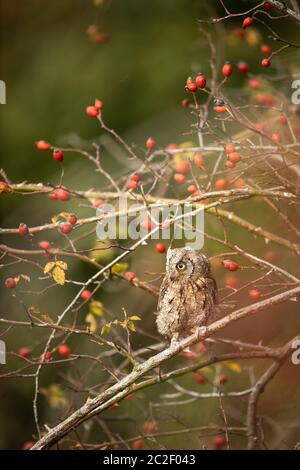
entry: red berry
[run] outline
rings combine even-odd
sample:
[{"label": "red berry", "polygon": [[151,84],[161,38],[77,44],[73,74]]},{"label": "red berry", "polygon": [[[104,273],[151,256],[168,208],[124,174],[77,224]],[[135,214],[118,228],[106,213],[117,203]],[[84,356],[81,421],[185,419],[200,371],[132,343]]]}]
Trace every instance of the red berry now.
[{"label": "red berry", "polygon": [[221,190],[225,189],[228,185],[228,181],[226,179],[222,178],[218,179],[215,183],[215,188],[219,190]]},{"label": "red berry", "polygon": [[60,229],[63,234],[69,234],[73,229],[73,228],[72,224],[68,222],[65,222],[60,224]]},{"label": "red berry", "polygon": [[227,109],[225,105],[217,105],[214,107],[214,111],[218,113],[223,113],[227,112]]},{"label": "red berry", "polygon": [[206,382],[206,378],[203,374],[199,373],[196,373],[194,377],[195,382],[199,384],[204,384]]},{"label": "red berry", "polygon": [[231,144],[227,144],[225,147],[225,152],[228,154],[236,151],[235,150],[235,149],[233,145]]},{"label": "red berry", "polygon": [[282,139],[280,133],[278,132],[274,132],[271,137],[273,141],[277,143],[281,143]]},{"label": "red berry", "polygon": [[154,228],[154,224],[151,219],[147,219],[147,220],[142,221],[140,225],[141,228],[145,230],[150,231]]},{"label": "red berry", "polygon": [[287,124],[287,119],[285,115],[280,115],[279,118],[279,123],[283,125]]},{"label": "red berry", "polygon": [[136,182],[136,183],[140,182],[141,178],[141,176],[137,173],[136,173],[130,176],[131,181],[132,180]]},{"label": "red berry", "polygon": [[264,44],[263,45],[262,43],[261,48],[262,53],[268,56],[271,55],[271,51],[272,52],[270,47],[268,45]]},{"label": "red berry", "polygon": [[219,450],[222,449],[223,446],[226,445],[226,440],[224,436],[220,435],[213,437],[213,447],[215,450]]},{"label": "red berry", "polygon": [[101,100],[97,99],[95,99],[94,107],[98,110],[104,109],[103,108],[104,104],[103,103]]},{"label": "red berry", "polygon": [[253,289],[254,290],[249,290],[248,293],[251,298],[256,300],[260,298],[261,294],[259,290]]},{"label": "red berry", "polygon": [[86,113],[89,117],[94,118],[96,118],[99,114],[99,109],[98,109],[94,106],[90,106],[86,107]]},{"label": "red berry", "polygon": [[142,439],[138,439],[134,440],[133,444],[133,448],[134,450],[138,450],[142,449],[143,445],[143,443]]},{"label": "red berry", "polygon": [[227,160],[225,164],[226,167],[230,169],[232,169],[236,166],[235,163],[229,160]]},{"label": "red berry", "polygon": [[54,192],[55,192],[56,198],[57,199],[62,201],[66,201],[70,200],[71,196],[70,192],[66,189],[61,187],[62,188],[56,188]]},{"label": "red berry", "polygon": [[55,149],[53,153],[53,157],[56,161],[61,162],[63,161],[64,157],[63,152],[59,149]]},{"label": "red berry", "polygon": [[13,278],[7,278],[5,282],[5,284],[6,288],[10,289],[15,287],[17,283],[15,279]]},{"label": "red berry", "polygon": [[95,38],[95,42],[99,44],[101,44],[107,42],[109,38],[109,35],[107,33],[103,32],[100,32],[96,34]]},{"label": "red berry", "polygon": [[193,93],[197,91],[197,85],[196,83],[191,81],[192,82],[189,82],[186,86],[186,88],[188,91]]},{"label": "red berry", "polygon": [[185,183],[186,179],[184,175],[179,173],[174,174],[174,177],[173,177],[175,181],[179,184],[181,184]]},{"label": "red berry", "polygon": [[176,170],[178,173],[185,174],[189,172],[190,171],[190,167],[189,163],[183,160],[181,160],[177,163],[176,168]]},{"label": "red berry", "polygon": [[199,73],[196,77],[195,81],[196,85],[199,89],[201,89],[205,88],[207,80],[205,76],[206,75],[200,74]]},{"label": "red berry", "polygon": [[94,36],[98,31],[98,26],[94,24],[90,24],[86,30],[86,33],[90,36]]},{"label": "red berry", "polygon": [[274,263],[277,259],[277,253],[274,251],[270,250],[265,253],[265,260],[272,263],[273,261]]},{"label": "red berry", "polygon": [[151,151],[154,147],[156,144],[155,140],[153,138],[149,137],[146,142],[146,148]]},{"label": "red berry", "polygon": [[188,192],[191,193],[195,193],[193,192],[197,191],[197,187],[193,184],[191,185],[189,185],[187,189]]},{"label": "red berry", "polygon": [[248,83],[249,87],[253,89],[259,89],[260,87],[260,83],[257,79],[253,78],[254,79],[250,79]]},{"label": "red berry", "polygon": [[270,60],[265,58],[265,60],[264,58],[261,62],[261,65],[266,68],[268,68],[271,64]]},{"label": "red berry", "polygon": [[226,375],[224,374],[220,374],[219,379],[218,377],[219,383],[219,384],[223,384],[227,383],[228,379]]},{"label": "red berry", "polygon": [[166,249],[164,244],[160,243],[157,243],[155,248],[157,252],[162,254],[165,253]]},{"label": "red berry", "polygon": [[225,282],[226,286],[231,288],[233,289],[237,289],[239,287],[240,283],[239,279],[235,276],[227,276],[225,280]]},{"label": "red berry", "polygon": [[233,261],[229,260],[225,259],[227,260],[223,260],[222,263],[226,269],[227,268],[230,271],[236,271],[238,268],[238,264]]},{"label": "red berry", "polygon": [[49,150],[51,147],[51,145],[45,141],[43,140],[39,140],[41,141],[37,141],[36,144],[37,149],[42,150]]},{"label": "red berry", "polygon": [[90,300],[93,294],[92,293],[92,292],[86,289],[81,293],[81,298],[85,301],[86,301]]},{"label": "red berry", "polygon": [[187,108],[189,107],[189,103],[190,103],[189,99],[183,99],[181,103],[182,107]]},{"label": "red berry", "polygon": [[28,358],[29,357],[31,352],[29,348],[25,347],[23,347],[19,349],[18,354],[20,356],[24,358]]},{"label": "red berry", "polygon": [[183,353],[184,357],[188,360],[193,360],[195,356],[195,354],[191,351],[184,351]]},{"label": "red berry", "polygon": [[130,180],[127,184],[126,186],[128,190],[132,190],[137,188],[138,187],[138,183],[136,181],[132,180]]},{"label": "red berry", "polygon": [[2,181],[0,181],[0,193],[4,192],[8,192],[9,186],[6,182]]},{"label": "red berry", "polygon": [[27,441],[29,442],[25,442],[22,447],[22,450],[28,450],[32,448],[33,447],[35,443],[32,441]]},{"label": "red berry", "polygon": [[39,243],[39,247],[42,249],[47,250],[50,248],[50,242],[48,241],[40,241]]},{"label": "red berry", "polygon": [[131,281],[136,278],[136,274],[133,272],[126,272],[125,271],[124,276],[128,281]]},{"label": "red berry", "polygon": [[65,344],[60,344],[57,349],[57,350],[59,354],[60,355],[67,358],[68,357],[70,356],[71,352],[71,350],[69,346]]},{"label": "red berry", "polygon": [[93,204],[94,206],[94,207],[98,208],[102,206],[103,205],[105,201],[102,199],[99,199],[95,200]]},{"label": "red berry", "polygon": [[19,234],[23,235],[24,236],[28,236],[29,232],[28,230],[28,226],[26,224],[22,223],[20,223],[18,229]]},{"label": "red berry", "polygon": [[243,22],[242,25],[242,26],[244,29],[252,25],[253,23],[253,18],[251,17],[246,17]]},{"label": "red berry", "polygon": [[45,352],[47,353],[41,355],[40,358],[40,362],[46,362],[50,361],[53,357],[53,354],[49,351]]},{"label": "red berry", "polygon": [[259,103],[265,104],[271,106],[274,102],[274,98],[268,95],[262,94],[261,93],[257,95],[255,99],[256,102]]},{"label": "red berry", "polygon": [[75,225],[77,222],[77,216],[74,214],[69,214],[67,219],[70,224]]},{"label": "red berry", "polygon": [[265,8],[263,9],[270,10],[274,7],[273,6],[270,2],[265,2],[263,6]]},{"label": "red berry", "polygon": [[232,72],[233,72],[233,68],[230,62],[226,62],[223,66],[222,69],[222,73],[224,77],[228,77],[231,76]]},{"label": "red berry", "polygon": [[153,420],[146,421],[143,425],[143,430],[144,434],[151,434],[155,432],[157,430],[158,426],[157,422]]},{"label": "red berry", "polygon": [[238,189],[241,189],[245,187],[245,183],[243,179],[239,179],[234,182],[234,187]]},{"label": "red berry", "polygon": [[228,154],[228,160],[234,163],[238,163],[241,159],[241,157],[239,153],[237,152],[233,152]]},{"label": "red berry", "polygon": [[197,167],[203,169],[204,163],[203,155],[199,153],[197,153],[194,158],[194,162]]},{"label": "red berry", "polygon": [[199,354],[206,352],[206,347],[204,343],[202,342],[198,342],[200,343],[197,343],[195,348],[197,353],[201,353]]},{"label": "red berry", "polygon": [[241,73],[247,73],[249,72],[249,68],[248,64],[244,61],[239,61],[237,65],[238,69]]}]

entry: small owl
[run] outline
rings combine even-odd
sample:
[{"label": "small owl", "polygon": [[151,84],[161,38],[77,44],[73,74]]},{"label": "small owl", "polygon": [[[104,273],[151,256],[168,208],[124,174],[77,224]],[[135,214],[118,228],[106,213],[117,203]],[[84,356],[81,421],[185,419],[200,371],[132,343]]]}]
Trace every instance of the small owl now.
[{"label": "small owl", "polygon": [[169,338],[174,342],[190,335],[200,326],[205,326],[211,321],[217,301],[217,286],[215,281],[211,274],[210,263],[206,256],[195,250],[187,246],[188,247],[175,249],[168,248],[166,266],[166,274],[161,285],[158,306],[158,310],[156,322],[159,333]]}]

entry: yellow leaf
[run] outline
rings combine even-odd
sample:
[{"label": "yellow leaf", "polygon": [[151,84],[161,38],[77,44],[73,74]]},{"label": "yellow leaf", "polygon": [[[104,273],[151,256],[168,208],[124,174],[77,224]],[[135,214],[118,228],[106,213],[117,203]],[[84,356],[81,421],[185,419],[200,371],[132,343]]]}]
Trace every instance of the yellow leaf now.
[{"label": "yellow leaf", "polygon": [[238,363],[231,361],[226,361],[225,364],[228,368],[237,373],[241,373],[242,370],[241,367]]},{"label": "yellow leaf", "polygon": [[122,263],[117,263],[112,266],[111,271],[112,274],[120,274],[124,272],[128,269],[128,263],[124,263],[126,262]]},{"label": "yellow leaf", "polygon": [[192,141],[187,141],[182,143],[179,145],[179,149],[180,147],[181,149],[193,147],[194,145]]},{"label": "yellow leaf", "polygon": [[94,4],[95,6],[99,6],[103,5],[104,1],[105,0],[94,0]]},{"label": "yellow leaf", "polygon": [[142,319],[140,317],[135,315],[136,316],[130,316],[129,319],[133,321],[139,321]]},{"label": "yellow leaf", "polygon": [[65,281],[65,274],[64,269],[58,266],[55,266],[52,271],[52,276],[55,282],[60,285],[64,285]]},{"label": "yellow leaf", "polygon": [[58,384],[54,384],[52,385],[51,385],[47,388],[43,388],[42,387],[41,392],[47,399],[51,408],[65,408],[68,404],[68,400],[61,388]]},{"label": "yellow leaf", "polygon": [[94,300],[90,302],[90,313],[91,313],[97,316],[102,316],[103,314],[103,304],[99,301]]},{"label": "yellow leaf", "polygon": [[44,273],[47,273],[51,271],[55,265],[55,262],[49,262],[45,265],[44,269]]},{"label": "yellow leaf", "polygon": [[56,261],[55,265],[61,268],[61,269],[66,270],[68,269],[68,267],[67,263],[66,263],[62,261]]},{"label": "yellow leaf", "polygon": [[97,330],[97,322],[93,314],[89,313],[86,317],[85,319],[86,323],[90,324],[89,325],[89,328],[90,332],[95,333]]}]

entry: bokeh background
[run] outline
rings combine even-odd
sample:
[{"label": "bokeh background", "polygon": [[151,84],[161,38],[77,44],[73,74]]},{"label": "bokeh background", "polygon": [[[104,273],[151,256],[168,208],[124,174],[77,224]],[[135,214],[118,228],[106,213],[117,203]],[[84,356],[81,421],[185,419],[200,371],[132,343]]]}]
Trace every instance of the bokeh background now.
[{"label": "bokeh background", "polygon": [[[187,76],[200,70],[209,74],[208,48],[197,28],[197,20],[222,12],[218,1],[182,0],[154,0],[150,2],[137,0],[107,0],[101,5],[91,0],[23,0],[0,0],[1,21],[1,78],[7,84],[7,104],[0,108],[1,166],[12,181],[59,183],[60,174],[52,158],[35,149],[35,140],[44,139],[59,146],[88,146],[100,136],[97,123],[87,118],[84,108],[99,96],[105,103],[104,120],[128,141],[143,147],[146,138],[151,134],[162,148],[172,142],[196,141],[190,134],[191,117],[181,106],[181,100],[186,97],[184,85]],[[273,431],[276,426],[286,426],[283,440],[275,444],[281,448],[293,447],[299,438],[299,421],[295,421],[299,408],[299,368],[288,364],[270,385],[261,405],[267,424],[267,445],[275,445]],[[0,449],[19,449],[26,441],[34,439],[35,428],[32,413],[33,379],[7,378],[0,382]],[[248,341],[260,341],[273,345],[281,344],[299,330],[299,308],[292,302],[267,312],[259,319],[249,319],[231,327],[227,335]],[[72,203],[52,205],[42,197],[6,195],[1,200],[2,227],[17,227],[20,221],[33,225],[44,223],[61,210],[72,210]],[[144,293],[119,285],[110,289],[103,289],[99,297],[106,307],[119,315],[122,306],[143,318],[143,329],[155,335],[154,318],[155,301]],[[257,42],[264,33],[258,29],[246,43],[239,42],[232,34],[232,28],[240,24],[237,19],[222,25],[216,37],[220,64],[229,57],[233,63],[246,58],[254,74],[260,69],[257,59]],[[218,402],[198,401],[188,406],[164,411],[160,430],[203,425],[209,422],[221,422],[217,414]],[[134,436],[138,431],[140,423],[149,417],[149,403],[156,400],[157,390],[149,389],[136,401],[127,402],[111,421],[107,412],[108,424],[124,437]],[[65,185],[81,190],[100,187],[105,182],[79,155],[68,155],[65,161]],[[297,274],[299,267],[291,254],[282,249],[266,245],[257,239],[253,251],[253,238],[242,230],[233,229],[234,240],[263,257],[267,248],[276,250],[279,264]],[[286,227],[259,203],[250,201],[243,209],[243,216],[276,232],[285,233]],[[139,251],[131,261],[131,268],[147,281],[147,272],[163,272],[164,256],[153,256],[149,247]],[[75,292],[74,287],[66,286],[63,291],[45,293],[37,298],[24,293],[26,301],[38,303],[40,309],[50,314],[64,307],[66,298]],[[39,348],[42,333],[14,329],[6,337],[8,353],[15,352],[23,345]],[[122,150],[113,147],[111,152],[105,152],[103,164],[116,177],[129,170]],[[24,312],[18,301],[1,289],[1,317],[24,319]],[[196,435],[194,439],[166,438],[161,442],[168,448],[210,447],[210,439]],[[68,366],[57,368],[43,368],[42,381],[44,386],[62,382]],[[248,369],[239,374],[226,370],[229,377],[228,390],[245,389],[249,382]],[[227,400],[232,423],[240,425],[245,411],[246,401]],[[94,43],[85,31],[93,23],[110,36],[106,43]],[[41,420],[57,420],[62,412],[50,408],[46,398],[41,398]],[[229,92],[236,97],[243,96],[244,77],[234,73]],[[86,279],[94,272],[91,268],[75,264],[70,267],[76,279]],[[282,21],[278,29],[290,39],[296,39],[299,30]],[[85,340],[72,338],[74,349],[87,352],[91,346]],[[9,354],[7,366],[0,366],[0,372],[19,365],[17,357]],[[101,427],[92,429],[93,442],[101,441]],[[221,249],[207,242],[204,249],[210,255]],[[241,283],[251,278],[251,269],[240,273]],[[215,266],[215,273],[221,285],[225,282],[219,266]],[[231,445],[235,448],[243,447],[244,439],[237,437]],[[185,377],[180,383],[193,389],[192,377]],[[291,86],[288,77],[281,85],[283,94]],[[257,375],[268,364],[261,360],[256,370]],[[236,1],[226,1],[227,5],[237,10]],[[133,418],[133,422],[120,419],[125,415]],[[20,241],[15,237],[14,246],[20,246]],[[237,2],[252,6],[256,2]],[[141,340],[137,337],[135,345],[141,345]],[[6,268],[5,277],[13,272]]]}]

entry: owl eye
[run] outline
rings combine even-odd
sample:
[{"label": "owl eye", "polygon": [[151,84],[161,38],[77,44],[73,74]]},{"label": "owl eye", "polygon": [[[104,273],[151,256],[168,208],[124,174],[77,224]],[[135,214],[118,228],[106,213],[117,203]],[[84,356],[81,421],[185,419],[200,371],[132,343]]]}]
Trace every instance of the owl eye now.
[{"label": "owl eye", "polygon": [[182,271],[186,269],[186,264],[183,262],[179,262],[176,266],[176,268],[180,271]]}]

